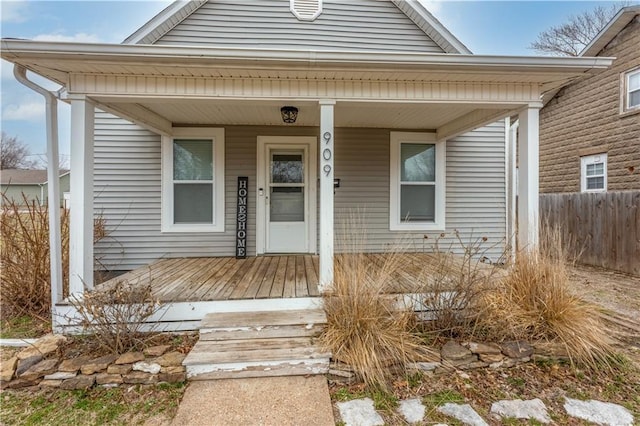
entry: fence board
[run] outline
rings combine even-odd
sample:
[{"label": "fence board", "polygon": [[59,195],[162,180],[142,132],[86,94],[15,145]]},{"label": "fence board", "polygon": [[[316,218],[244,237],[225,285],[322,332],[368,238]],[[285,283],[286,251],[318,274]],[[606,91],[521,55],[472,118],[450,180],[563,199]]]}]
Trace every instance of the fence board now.
[{"label": "fence board", "polygon": [[579,254],[578,261],[582,263],[606,268],[640,276],[640,191],[625,191],[621,192],[589,193],[545,194],[540,195],[540,205],[541,223],[558,228],[562,231],[564,240],[575,255]]}]

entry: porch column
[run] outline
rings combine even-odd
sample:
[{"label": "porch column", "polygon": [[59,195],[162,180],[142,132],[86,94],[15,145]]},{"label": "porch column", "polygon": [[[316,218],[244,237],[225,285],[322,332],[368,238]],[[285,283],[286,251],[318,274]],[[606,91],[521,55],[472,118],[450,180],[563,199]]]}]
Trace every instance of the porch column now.
[{"label": "porch column", "polygon": [[69,244],[70,248],[69,259],[69,294],[75,294],[82,293],[85,287],[89,289],[93,289],[93,222],[93,174],[94,140],[94,106],[84,98],[71,100],[71,117],[70,170],[70,237]]},{"label": "porch column", "polygon": [[319,262],[319,291],[324,292],[328,290],[333,281],[334,233],[334,188],[333,184],[334,178],[334,100],[320,100],[320,138],[319,142],[320,174],[320,218],[319,223],[320,227]]},{"label": "porch column", "polygon": [[539,147],[539,106],[530,106],[519,113],[519,132],[518,155],[519,167],[518,180],[518,213],[517,217],[518,233],[518,248],[530,251],[537,249],[539,236]]}]

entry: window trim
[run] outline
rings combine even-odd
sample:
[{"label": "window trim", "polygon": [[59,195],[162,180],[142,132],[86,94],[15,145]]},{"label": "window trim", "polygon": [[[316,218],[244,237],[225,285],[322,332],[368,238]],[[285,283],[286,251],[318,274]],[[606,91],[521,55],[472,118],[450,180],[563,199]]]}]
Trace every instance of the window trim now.
[{"label": "window trim", "polygon": [[[437,141],[435,133],[403,132],[390,132],[390,190],[389,213],[389,230],[394,231],[445,231],[446,184],[446,140]],[[435,187],[435,217],[433,222],[402,222],[400,215],[401,205],[400,201],[401,185],[401,177],[400,156],[401,144],[434,144],[436,149],[435,160],[436,164]]]},{"label": "window trim", "polygon": [[640,68],[636,68],[626,71],[621,74],[621,100],[620,104],[621,108],[621,114],[632,113],[640,112],[640,105],[632,106],[629,105],[630,99],[630,89],[629,82],[632,75],[640,74]]},{"label": "window trim", "polygon": [[[599,153],[580,157],[580,172],[581,192],[586,193],[591,193],[606,192],[608,184],[607,180],[608,168],[608,158],[607,153]],[[603,162],[603,188],[593,189],[587,189],[587,177],[586,173],[587,165],[595,164],[599,164]]]},{"label": "window trim", "polygon": [[[225,174],[224,165],[225,141],[223,128],[174,128],[172,135],[162,137],[162,147],[161,151],[162,163],[162,196],[161,233],[175,233],[179,232],[192,233],[217,233],[225,231]],[[175,139],[185,139],[183,138],[206,139],[211,139],[213,147],[213,165],[214,169],[213,180],[213,224],[174,224],[173,153],[173,143]]]}]

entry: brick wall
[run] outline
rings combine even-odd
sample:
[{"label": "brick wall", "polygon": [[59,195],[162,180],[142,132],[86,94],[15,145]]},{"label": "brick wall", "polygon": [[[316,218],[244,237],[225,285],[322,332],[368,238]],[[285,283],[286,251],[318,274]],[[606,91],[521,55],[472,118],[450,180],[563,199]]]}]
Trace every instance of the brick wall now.
[{"label": "brick wall", "polygon": [[608,70],[588,77],[562,89],[540,112],[540,193],[580,192],[580,156],[606,152],[608,155],[608,191],[640,190],[640,110],[630,114],[620,114],[621,76],[624,72],[640,66],[640,15],[633,20],[597,56],[617,58]]}]

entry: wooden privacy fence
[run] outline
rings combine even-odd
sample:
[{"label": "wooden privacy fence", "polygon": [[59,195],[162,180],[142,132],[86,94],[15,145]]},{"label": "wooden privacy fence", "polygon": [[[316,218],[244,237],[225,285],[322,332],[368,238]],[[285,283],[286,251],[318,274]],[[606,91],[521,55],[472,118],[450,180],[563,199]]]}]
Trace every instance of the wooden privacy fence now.
[{"label": "wooden privacy fence", "polygon": [[640,191],[625,191],[623,192],[590,193],[544,194],[540,196],[540,205],[541,223],[553,227],[557,226],[562,232],[564,241],[575,254],[579,254],[578,261],[585,264],[598,266],[640,276]]}]

